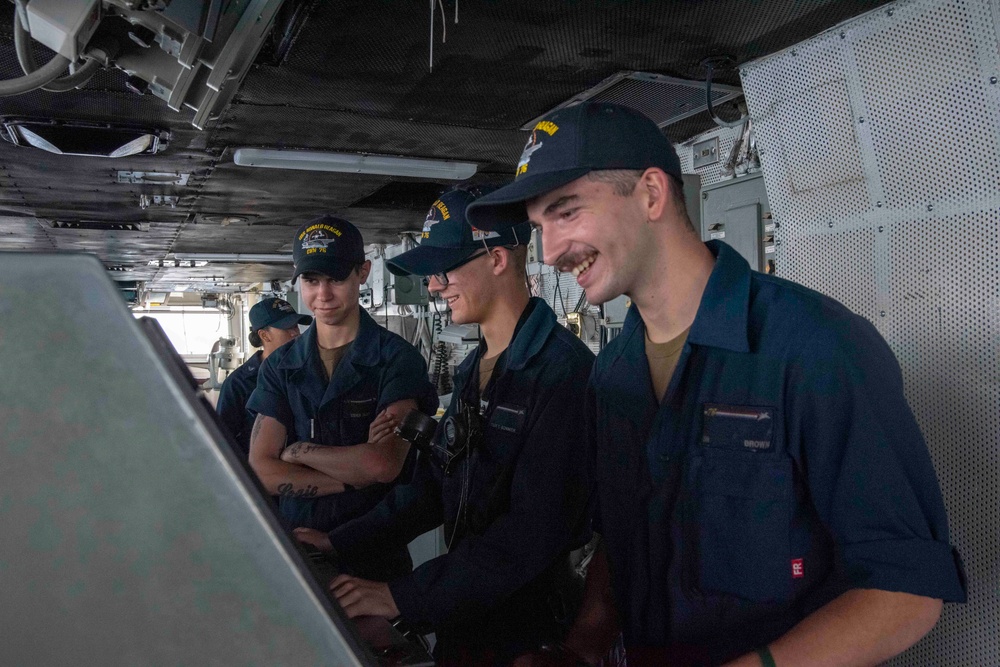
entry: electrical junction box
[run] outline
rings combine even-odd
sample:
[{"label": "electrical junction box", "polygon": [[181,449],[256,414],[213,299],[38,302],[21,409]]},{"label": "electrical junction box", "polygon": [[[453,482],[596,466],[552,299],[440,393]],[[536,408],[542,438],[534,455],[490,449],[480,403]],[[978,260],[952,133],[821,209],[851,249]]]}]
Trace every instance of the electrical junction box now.
[{"label": "electrical junction box", "polygon": [[620,296],[603,304],[603,312],[604,318],[603,325],[610,328],[619,328],[623,326],[631,301],[625,294]]},{"label": "electrical junction box", "polygon": [[397,305],[428,305],[429,301],[428,295],[428,291],[421,277],[415,276],[399,276],[393,275],[392,292],[393,290],[393,302]]},{"label": "electrical junction box", "polygon": [[88,42],[96,30],[101,18],[101,0],[74,0],[70,3],[63,0],[32,0],[27,5],[29,30],[33,39],[72,61],[78,60]]},{"label": "electrical junction box", "polygon": [[721,182],[704,188],[701,198],[702,227],[702,240],[721,240],[728,244],[747,260],[752,269],[769,273],[774,273],[775,225],[772,218],[762,175],[759,173]]}]

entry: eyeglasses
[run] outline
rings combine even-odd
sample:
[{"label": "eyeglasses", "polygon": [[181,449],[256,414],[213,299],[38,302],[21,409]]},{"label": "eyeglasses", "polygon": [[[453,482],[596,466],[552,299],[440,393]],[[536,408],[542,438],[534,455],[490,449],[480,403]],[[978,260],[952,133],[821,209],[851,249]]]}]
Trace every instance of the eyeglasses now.
[{"label": "eyeglasses", "polygon": [[432,276],[442,287],[446,287],[449,283],[447,273],[455,270],[476,259],[490,253],[488,249],[470,256],[458,263],[439,273],[432,274]]}]

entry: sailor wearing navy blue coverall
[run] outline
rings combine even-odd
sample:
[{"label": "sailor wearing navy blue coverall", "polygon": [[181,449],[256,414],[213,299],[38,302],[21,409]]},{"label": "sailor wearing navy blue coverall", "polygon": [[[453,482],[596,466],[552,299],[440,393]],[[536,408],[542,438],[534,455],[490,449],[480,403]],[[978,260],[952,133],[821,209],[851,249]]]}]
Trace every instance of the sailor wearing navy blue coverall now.
[{"label": "sailor wearing navy blue coverall", "polygon": [[[415,407],[431,415],[439,405],[422,357],[410,344],[377,324],[358,304],[358,292],[371,266],[365,259],[360,232],[348,221],[325,215],[301,227],[293,242],[294,278],[301,278],[302,299],[314,314],[315,321],[304,334],[273,353],[262,365],[248,408],[258,413],[251,442],[250,463],[266,488],[279,496],[279,512],[289,528],[308,527],[328,531],[367,512],[378,504],[407,465],[412,465],[413,453],[408,456],[408,444],[392,434],[393,421]],[[409,571],[413,567],[405,544],[378,552],[357,571],[372,576],[395,576]]]},{"label": "sailor wearing navy blue coverall", "polygon": [[[542,229],[545,262],[573,273],[593,304],[626,294],[634,301],[621,333],[600,352],[588,389],[588,411],[598,499],[595,529],[603,534],[604,549],[590,566],[584,609],[565,643],[568,652],[596,663],[621,627],[629,665],[872,665],[900,653],[927,633],[939,618],[942,601],[966,600],[961,560],[948,541],[947,517],[927,448],[905,399],[899,365],[873,325],[831,299],[788,281],[751,271],[748,263],[723,242],[701,243],[685,212],[678,158],[656,126],[638,112],[615,105],[590,103],[554,112],[536,127],[538,148],[528,153],[514,183],[476,202],[468,213],[474,225],[491,230],[527,217]],[[658,384],[654,352],[662,345],[677,350],[671,372]]]},{"label": "sailor wearing navy blue coverall", "polygon": [[217,412],[223,424],[239,447],[238,451],[244,460],[248,460],[251,432],[257,414],[246,409],[247,402],[257,384],[257,375],[261,364],[276,349],[299,335],[299,325],[308,325],[313,321],[311,316],[298,314],[288,302],[282,299],[272,297],[261,300],[251,308],[249,313],[250,327],[249,342],[254,347],[262,347],[226,378],[220,390],[217,406]]},{"label": "sailor wearing navy blue coverall", "polygon": [[[444,194],[430,211],[422,245],[389,261],[393,271],[431,276],[429,287],[450,303],[455,323],[479,322],[485,341],[461,363],[456,374],[454,398],[442,423],[470,406],[480,416],[484,437],[443,471],[443,459],[421,455],[413,482],[396,488],[373,512],[324,536],[297,534],[324,550],[334,546],[342,563],[363,560],[382,549],[403,544],[443,523],[448,552],[418,567],[410,574],[379,583],[341,576],[330,586],[349,615],[398,616],[412,627],[436,633],[435,657],[441,665],[504,665],[543,642],[562,639],[583,589],[580,581],[573,582],[568,555],[586,543],[590,535],[588,504],[590,493],[588,461],[578,429],[583,424],[583,397],[594,354],[557,321],[552,309],[538,298],[529,298],[524,276],[525,246],[531,231],[526,225],[488,236],[467,226],[463,213],[470,194],[459,190]],[[446,448],[446,426],[438,426],[435,443]],[[480,374],[492,367],[488,382]]]}]

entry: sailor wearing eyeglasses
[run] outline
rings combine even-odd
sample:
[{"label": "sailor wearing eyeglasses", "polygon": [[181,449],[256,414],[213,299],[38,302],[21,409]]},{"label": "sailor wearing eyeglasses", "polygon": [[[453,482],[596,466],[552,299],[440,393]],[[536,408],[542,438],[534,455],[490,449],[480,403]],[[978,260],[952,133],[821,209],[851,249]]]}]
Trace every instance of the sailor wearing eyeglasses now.
[{"label": "sailor wearing eyeglasses", "polygon": [[[529,296],[525,271],[530,226],[526,223],[495,233],[473,229],[466,221],[465,208],[480,193],[471,189],[452,189],[432,205],[420,246],[389,260],[389,268],[396,274],[429,276],[429,290],[448,303],[454,323],[479,323],[482,343],[457,368],[453,400],[435,436],[435,450],[449,452],[447,463],[421,454],[412,483],[395,488],[373,511],[327,534],[300,530],[297,537],[324,550],[335,549],[343,563],[362,561],[391,545],[404,545],[417,536],[442,524],[449,551],[407,574],[382,583],[341,575],[330,586],[349,616],[374,615],[401,619],[416,630],[436,632],[438,665],[504,665],[542,643],[560,641],[582,591],[573,578],[569,555],[589,540],[589,465],[573,424],[583,423],[584,393],[594,354],[558,322],[546,302]],[[458,438],[443,424],[457,422],[466,435]]]}]

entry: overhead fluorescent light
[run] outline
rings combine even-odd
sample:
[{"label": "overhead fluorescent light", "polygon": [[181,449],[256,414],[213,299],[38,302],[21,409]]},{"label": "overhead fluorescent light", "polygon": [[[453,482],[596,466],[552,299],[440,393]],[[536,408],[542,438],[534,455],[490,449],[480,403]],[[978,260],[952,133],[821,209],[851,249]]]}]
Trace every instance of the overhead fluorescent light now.
[{"label": "overhead fluorescent light", "polygon": [[234,163],[241,166],[380,175],[413,177],[443,180],[466,180],[476,173],[478,165],[474,163],[374,155],[273,149],[239,148],[234,153]]},{"label": "overhead fluorescent light", "polygon": [[252,254],[230,253],[174,253],[174,258],[182,262],[191,261],[197,261],[227,263],[270,263],[293,264],[293,257],[289,254]]}]

